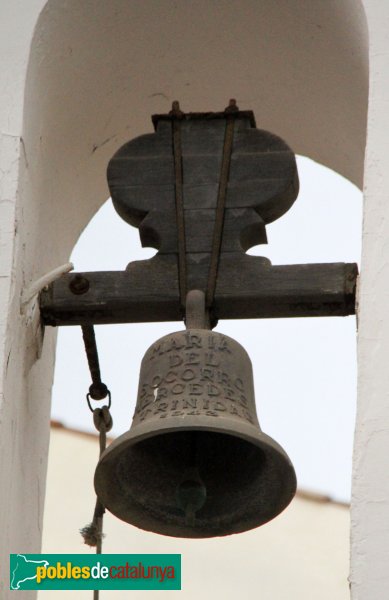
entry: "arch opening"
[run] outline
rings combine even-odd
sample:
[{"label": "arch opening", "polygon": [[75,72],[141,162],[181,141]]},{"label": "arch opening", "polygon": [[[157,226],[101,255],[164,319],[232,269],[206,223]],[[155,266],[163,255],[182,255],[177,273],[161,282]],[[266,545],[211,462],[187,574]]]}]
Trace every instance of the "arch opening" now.
[{"label": "arch opening", "polygon": [[[259,126],[283,137],[294,150],[340,173],[358,186],[362,184],[368,89],[367,31],[362,4],[351,0],[338,3],[303,3],[284,0],[280,2],[247,0],[243,3],[224,1],[214,4],[202,0],[190,6],[186,3],[114,0],[96,5],[78,0],[50,0],[41,14],[32,43],[25,99],[24,141],[26,156],[23,177],[22,233],[24,276],[28,282],[67,260],[81,232],[108,196],[105,173],[109,158],[122,143],[151,129],[150,114],[169,110],[172,100],[178,98],[185,110],[217,110],[224,107],[230,97],[236,97],[240,108],[253,108]],[[42,381],[34,381],[30,392],[42,398]],[[47,382],[51,376],[51,361],[47,358]]]}]

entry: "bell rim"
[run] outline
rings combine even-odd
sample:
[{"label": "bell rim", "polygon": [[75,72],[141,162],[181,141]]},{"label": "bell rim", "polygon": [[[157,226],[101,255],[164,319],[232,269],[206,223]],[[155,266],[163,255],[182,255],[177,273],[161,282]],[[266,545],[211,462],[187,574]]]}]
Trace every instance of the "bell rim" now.
[{"label": "bell rim", "polygon": [[[179,538],[202,539],[232,535],[249,531],[269,522],[283,512],[294,498],[297,488],[297,480],[295,470],[289,457],[281,445],[268,435],[262,432],[258,427],[246,424],[240,426],[247,431],[237,431],[236,420],[219,417],[221,422],[223,418],[224,424],[219,422],[219,426],[199,425],[199,417],[196,416],[196,425],[184,424],[182,417],[179,426],[176,419],[175,424],[167,423],[156,431],[155,427],[144,427],[142,432],[136,431],[131,434],[130,430],[118,437],[105,451],[101,456],[94,477],[94,484],[97,495],[100,496],[97,487],[98,472],[107,468],[107,464],[119,457],[122,452],[146,439],[171,433],[190,431],[203,431],[219,433],[242,439],[258,447],[267,455],[276,452],[279,459],[284,461],[288,470],[288,477],[285,481],[284,492],[284,501],[278,510],[267,519],[259,522],[257,516],[248,519],[239,526],[235,526],[234,530],[226,533],[207,532],[185,528],[181,531],[179,527],[175,527],[175,533],[170,533],[168,527],[161,523],[149,527],[137,520],[127,521],[116,513],[107,505],[107,509],[118,518],[140,529],[160,535]],[[137,431],[142,425],[136,425]],[[231,431],[232,422],[235,430]],[[103,504],[105,499],[100,494]]]}]

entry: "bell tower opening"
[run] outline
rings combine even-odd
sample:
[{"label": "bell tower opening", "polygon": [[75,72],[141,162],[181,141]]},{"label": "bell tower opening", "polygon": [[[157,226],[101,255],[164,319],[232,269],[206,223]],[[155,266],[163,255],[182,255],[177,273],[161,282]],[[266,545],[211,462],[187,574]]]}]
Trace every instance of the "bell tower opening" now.
[{"label": "bell tower opening", "polygon": [[[178,96],[184,106],[202,109],[222,105],[226,98],[237,96],[238,102],[252,107],[260,117],[262,127],[281,135],[295,150],[337,170],[359,185],[362,181],[367,99],[367,37],[362,5],[354,2],[330,3],[307,10],[301,3],[280,2],[247,3],[237,11],[235,4],[204,7],[204,11],[187,8],[184,4],[127,3],[119,0],[94,7],[93,19],[88,5],[77,0],[64,3],[51,0],[43,10],[33,39],[26,93],[25,126],[23,138],[28,165],[22,171],[23,222],[20,227],[21,277],[28,283],[66,260],[80,233],[107,196],[105,167],[113,151],[122,143],[147,129],[150,114],[168,106]],[[135,365],[141,345],[151,343],[157,331],[155,325],[143,326],[137,342],[127,343],[138,326],[131,326],[114,328],[116,340],[114,352],[126,354],[128,362],[117,370],[126,373],[125,384],[118,384],[116,397],[120,397],[124,388],[135,403],[136,392],[128,364]],[[42,378],[34,371],[28,382],[29,406],[44,406],[48,409],[50,380],[54,359],[48,344],[53,344],[53,336],[45,335],[46,353],[39,367],[46,375]],[[263,328],[256,333],[249,322],[255,349],[260,348],[263,355],[280,354],[288,348],[273,335],[266,348],[260,344]],[[319,386],[309,365],[306,375],[316,393]],[[38,467],[38,458],[31,455],[40,474],[41,490],[44,486],[44,467]],[[274,386],[290,374],[282,369],[274,379]],[[257,392],[262,420],[274,420],[265,416],[261,394]],[[107,326],[98,329],[103,352]],[[302,345],[300,334],[290,323],[295,342]],[[38,439],[48,434],[36,435],[43,430],[37,424],[30,429]],[[17,364],[11,373],[17,382],[22,370]],[[128,423],[127,405],[117,422]],[[162,335],[172,328],[163,324],[157,332]],[[297,356],[296,347],[290,344],[289,356]],[[256,387],[260,389],[263,382],[259,369]],[[85,387],[80,379],[74,398]],[[288,429],[287,416],[284,412],[283,429]],[[231,59],[227,70],[224,59],[228,54]],[[27,434],[24,443],[35,445]],[[76,366],[70,379],[76,381]],[[236,337],[245,331],[241,326]],[[317,467],[312,459],[312,471]]]}]

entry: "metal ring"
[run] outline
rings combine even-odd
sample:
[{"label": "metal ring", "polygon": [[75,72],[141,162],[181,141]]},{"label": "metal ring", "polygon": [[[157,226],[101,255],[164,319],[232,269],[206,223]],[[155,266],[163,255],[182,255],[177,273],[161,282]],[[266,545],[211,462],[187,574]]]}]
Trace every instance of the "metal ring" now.
[{"label": "metal ring", "polygon": [[[91,397],[90,393],[87,393],[86,395],[87,403],[89,408],[92,413],[94,412],[94,410],[91,405],[90,400]],[[109,410],[111,406],[111,394],[109,390],[107,391],[108,395],[108,406],[106,405]],[[98,407],[101,408],[105,408],[103,407]]]}]

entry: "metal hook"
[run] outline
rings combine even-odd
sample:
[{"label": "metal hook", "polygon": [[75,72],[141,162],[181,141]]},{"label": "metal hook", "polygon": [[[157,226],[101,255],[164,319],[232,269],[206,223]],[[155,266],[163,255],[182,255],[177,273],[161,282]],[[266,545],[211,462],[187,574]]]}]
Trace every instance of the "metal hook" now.
[{"label": "metal hook", "polygon": [[[90,409],[93,414],[94,410],[91,405],[90,401],[91,397],[90,393],[87,393],[86,397],[89,409]],[[107,408],[110,409],[111,405],[111,394],[109,390],[108,391],[108,403]],[[106,407],[101,407],[104,408]]]}]

